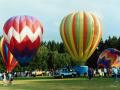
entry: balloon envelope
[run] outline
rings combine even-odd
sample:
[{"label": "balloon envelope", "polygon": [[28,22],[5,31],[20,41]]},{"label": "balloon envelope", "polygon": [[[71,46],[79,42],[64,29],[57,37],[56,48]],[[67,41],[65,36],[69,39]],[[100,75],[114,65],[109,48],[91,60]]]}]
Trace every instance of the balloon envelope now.
[{"label": "balloon envelope", "polygon": [[101,39],[102,33],[100,20],[94,14],[86,12],[78,12],[76,13],[72,13],[63,18],[63,19],[60,26],[60,33],[63,41],[67,49],[71,56],[77,60],[81,60],[79,61],[84,64],[86,61],[92,54],[95,50],[99,43]]},{"label": "balloon envelope", "polygon": [[18,63],[13,56],[9,50],[6,44],[5,43],[4,38],[2,38],[0,44],[1,50],[2,60],[4,65],[5,65],[7,73],[8,72],[12,72],[12,71],[16,66]]},{"label": "balloon envelope", "polygon": [[120,60],[119,59],[120,51],[116,49],[112,48],[107,48],[109,49],[105,49],[100,55],[98,59],[98,62],[97,63],[99,68],[105,68],[103,67],[108,68],[115,66],[116,67],[120,67]]},{"label": "balloon envelope", "polygon": [[4,25],[3,30],[3,35],[7,44],[9,49],[14,56],[18,61],[20,64],[21,65],[28,65],[31,61],[38,48],[39,47],[42,40],[43,28],[39,20],[31,16],[13,16],[15,17],[11,17]]}]

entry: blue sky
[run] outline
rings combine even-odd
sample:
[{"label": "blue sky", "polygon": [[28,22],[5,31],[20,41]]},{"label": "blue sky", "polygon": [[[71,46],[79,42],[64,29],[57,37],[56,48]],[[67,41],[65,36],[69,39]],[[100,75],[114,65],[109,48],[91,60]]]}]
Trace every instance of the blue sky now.
[{"label": "blue sky", "polygon": [[101,18],[103,30],[103,38],[104,40],[108,38],[109,34],[110,36],[114,36],[112,35],[119,37],[120,35],[120,11],[119,13],[120,5],[120,0],[0,0],[0,35],[2,35],[2,29],[5,22],[8,19],[12,16],[19,15],[31,15],[37,17],[41,22],[43,24],[44,30],[43,40],[45,41],[52,40],[58,41],[62,41],[60,37],[59,30],[59,26],[61,21],[63,17],[72,12],[77,11],[87,11],[95,13],[95,14]]}]

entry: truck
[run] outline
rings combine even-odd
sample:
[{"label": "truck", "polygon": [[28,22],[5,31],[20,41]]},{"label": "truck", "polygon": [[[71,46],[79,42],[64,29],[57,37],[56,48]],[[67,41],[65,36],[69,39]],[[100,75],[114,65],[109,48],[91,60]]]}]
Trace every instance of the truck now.
[{"label": "truck", "polygon": [[68,68],[70,69],[66,68],[61,68],[57,70],[54,72],[54,77],[57,78],[72,77],[76,77],[77,75],[77,74],[73,68]]}]

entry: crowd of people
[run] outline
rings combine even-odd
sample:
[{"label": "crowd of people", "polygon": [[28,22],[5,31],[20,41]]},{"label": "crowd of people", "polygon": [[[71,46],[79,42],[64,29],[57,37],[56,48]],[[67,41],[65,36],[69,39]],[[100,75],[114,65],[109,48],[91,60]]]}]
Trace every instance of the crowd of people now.
[{"label": "crowd of people", "polygon": [[98,68],[97,70],[90,67],[88,69],[88,76],[89,80],[92,80],[92,78],[98,75],[99,77],[103,77],[107,78],[112,76],[112,78],[113,76],[115,80],[117,80],[118,76],[118,75],[120,72],[120,68],[116,67],[108,68]]}]

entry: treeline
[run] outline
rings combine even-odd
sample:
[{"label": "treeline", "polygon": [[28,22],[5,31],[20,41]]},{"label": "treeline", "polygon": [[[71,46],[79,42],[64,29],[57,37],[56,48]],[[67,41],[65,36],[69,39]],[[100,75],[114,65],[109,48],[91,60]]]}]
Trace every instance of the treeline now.
[{"label": "treeline", "polygon": [[[74,60],[69,54],[64,46],[65,45],[61,42],[49,41],[47,42],[42,42],[41,46],[38,50],[29,66],[25,67],[21,67],[19,64],[14,70],[15,71],[23,71],[27,69],[28,70],[34,70],[38,69],[47,70],[52,70],[63,67],[68,66],[72,66],[79,65],[79,61]],[[96,68],[97,66],[97,61],[100,54],[104,49],[111,48],[115,48],[119,50],[120,50],[120,37],[118,38],[114,36],[112,37],[110,37],[104,41],[102,39],[99,45],[91,57],[87,60],[85,64],[91,67]],[[0,55],[0,70],[3,71],[5,70],[5,68],[3,64],[2,63],[2,59]]]}]

